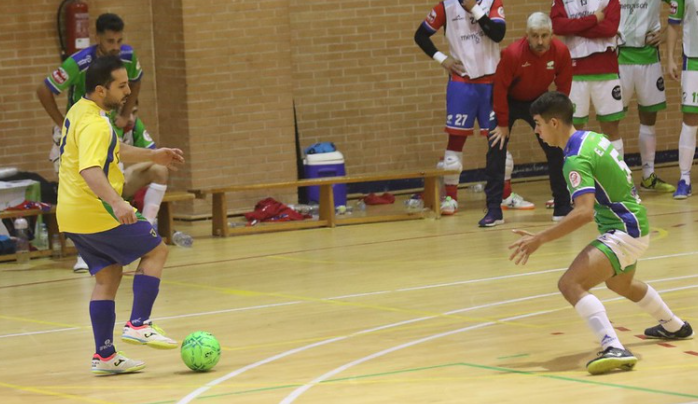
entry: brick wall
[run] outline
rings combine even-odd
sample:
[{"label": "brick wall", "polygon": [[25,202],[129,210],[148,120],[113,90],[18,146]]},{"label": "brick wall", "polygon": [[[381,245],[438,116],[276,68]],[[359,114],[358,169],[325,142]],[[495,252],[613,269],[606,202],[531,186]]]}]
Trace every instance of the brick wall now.
[{"label": "brick wall", "polygon": [[[124,0],[120,1],[88,0],[92,25],[99,14],[109,11],[121,15],[126,23],[126,41],[136,48],[145,72],[141,93],[141,116],[159,144],[181,147],[187,155],[187,166],[173,175],[172,188],[183,189],[296,179],[296,163],[293,109],[295,103],[301,147],[320,141],[333,141],[345,155],[348,174],[385,170],[432,167],[445,148],[446,138],[444,131],[446,74],[438,64],[425,56],[413,41],[413,34],[436,0],[235,0]],[[0,1],[0,107],[0,166],[16,166],[54,179],[47,157],[51,123],[35,95],[35,87],[60,63],[54,17],[61,0],[31,0],[31,6],[20,0]],[[680,128],[679,85],[667,78],[668,111],[659,114],[658,129],[658,150],[675,149]],[[526,18],[532,11],[549,11],[550,0],[505,1],[508,30],[502,47],[523,36]],[[526,125],[517,122],[510,145],[517,163],[544,162],[544,156]],[[483,168],[486,146],[480,137],[473,137],[465,145],[465,169]],[[632,104],[628,119],[621,124],[628,152],[637,152],[637,114]],[[230,209],[248,209],[264,195],[254,193],[231,195]],[[208,202],[177,206],[178,213],[194,215],[211,212]],[[273,194],[280,200],[293,201],[294,189]],[[438,48],[448,50],[441,31],[432,37]],[[65,96],[58,97],[59,106],[65,106]],[[593,118],[589,129],[599,129]]]}]

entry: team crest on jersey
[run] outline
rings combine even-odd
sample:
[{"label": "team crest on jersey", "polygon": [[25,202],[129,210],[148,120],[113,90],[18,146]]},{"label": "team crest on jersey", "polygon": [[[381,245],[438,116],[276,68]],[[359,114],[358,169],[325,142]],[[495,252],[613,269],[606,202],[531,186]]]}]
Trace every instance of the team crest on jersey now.
[{"label": "team crest on jersey", "polygon": [[436,12],[437,11],[433,10],[428,14],[427,18],[427,22],[432,23],[434,23],[437,16]]},{"label": "team crest on jersey", "polygon": [[619,86],[615,86],[612,91],[612,97],[616,100],[621,100],[622,96],[621,95],[621,87]]},{"label": "team crest on jersey", "polygon": [[678,10],[678,2],[676,1],[671,1],[670,4],[670,14],[676,14]]},{"label": "team crest on jersey", "polygon": [[663,77],[661,77],[657,79],[656,85],[658,90],[661,91],[665,91],[665,83]]},{"label": "team crest on jersey", "polygon": [[548,63],[547,61],[547,65],[546,69],[548,70],[552,70],[556,67],[554,66],[555,62],[553,61],[549,61]]},{"label": "team crest on jersey", "polygon": [[569,174],[569,181],[573,188],[577,188],[581,183],[581,175],[577,172],[572,170]]},{"label": "team crest on jersey", "polygon": [[61,85],[65,83],[69,78],[69,76],[67,72],[61,67],[60,67],[52,73],[52,76],[55,82],[59,85]]},{"label": "team crest on jersey", "polygon": [[498,13],[501,18],[505,18],[504,9],[503,7],[499,7],[498,9]]}]

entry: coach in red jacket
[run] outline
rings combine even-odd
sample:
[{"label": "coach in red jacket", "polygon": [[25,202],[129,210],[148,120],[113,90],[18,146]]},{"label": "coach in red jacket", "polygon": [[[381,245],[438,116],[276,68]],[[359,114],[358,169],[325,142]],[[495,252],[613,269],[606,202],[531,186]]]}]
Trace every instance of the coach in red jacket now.
[{"label": "coach in red jacket", "polygon": [[[490,134],[488,151],[486,159],[486,172],[488,180],[487,196],[488,208],[499,204],[502,200],[506,155],[506,148],[512,126],[517,119],[525,120],[534,130],[535,123],[529,112],[530,105],[541,95],[549,90],[550,85],[554,82],[558,91],[569,95],[572,82],[572,62],[569,50],[563,42],[552,37],[552,23],[549,16],[540,12],[535,12],[527,19],[527,35],[511,44],[501,52],[501,59],[496,70],[494,90],[494,111],[498,125]],[[553,220],[558,221],[571,211],[570,197],[562,171],[563,161],[563,152],[560,148],[548,146],[536,133],[537,139],[547,158],[549,169],[550,182],[555,204]]]}]

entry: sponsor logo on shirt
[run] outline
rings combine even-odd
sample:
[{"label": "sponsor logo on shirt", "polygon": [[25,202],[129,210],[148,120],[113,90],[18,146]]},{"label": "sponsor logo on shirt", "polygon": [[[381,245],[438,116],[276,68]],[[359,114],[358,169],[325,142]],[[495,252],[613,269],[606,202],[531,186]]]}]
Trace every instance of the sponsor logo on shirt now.
[{"label": "sponsor logo on shirt", "polygon": [[465,20],[465,18],[461,15],[457,15],[451,20],[454,22],[460,21],[461,20]]},{"label": "sponsor logo on shirt", "polygon": [[501,18],[505,18],[504,9],[503,7],[499,7],[498,9],[498,13]]},{"label": "sponsor logo on shirt", "polygon": [[60,67],[52,73],[52,77],[57,84],[60,85],[64,84],[69,78],[69,76],[67,72],[61,67]]},{"label": "sponsor logo on shirt", "polygon": [[581,183],[581,175],[577,172],[572,170],[569,174],[569,181],[573,188],[577,188]]},{"label": "sponsor logo on shirt", "polygon": [[555,68],[554,63],[554,61],[551,61],[547,62],[547,64],[546,69],[549,70],[553,70]]},{"label": "sponsor logo on shirt", "polygon": [[648,8],[648,4],[649,3],[646,2],[639,4],[621,4],[621,10],[626,10],[624,11],[629,12],[629,15],[631,15],[637,10],[642,9],[646,9]]},{"label": "sponsor logo on shirt", "polygon": [[526,62],[520,66],[523,68],[525,68],[531,66],[531,65],[528,61]]},{"label": "sponsor logo on shirt", "polygon": [[435,22],[437,15],[435,10],[432,10],[426,18],[428,23],[432,23],[433,24]]},{"label": "sponsor logo on shirt", "polygon": [[665,85],[663,77],[659,77],[656,83],[658,90],[663,91],[665,90]]}]

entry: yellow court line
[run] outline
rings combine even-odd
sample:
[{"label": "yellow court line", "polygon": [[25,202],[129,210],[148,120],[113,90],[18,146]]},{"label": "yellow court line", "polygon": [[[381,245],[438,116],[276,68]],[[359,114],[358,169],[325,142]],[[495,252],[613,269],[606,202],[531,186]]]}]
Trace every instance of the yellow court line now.
[{"label": "yellow court line", "polygon": [[244,290],[223,288],[212,286],[193,283],[172,281],[161,281],[161,284],[165,284],[193,288],[205,289],[238,296],[251,297],[269,297],[280,298],[288,300],[301,301],[334,305],[340,306],[383,311],[422,317],[434,317],[473,322],[493,322],[497,324],[525,327],[531,327],[530,325],[522,323],[510,322],[503,322],[496,319],[488,318],[475,318],[449,315],[442,313],[413,310],[384,306],[367,304],[358,302],[350,302],[293,295],[277,293],[252,291]]},{"label": "yellow court line", "polygon": [[77,328],[83,328],[85,327],[71,324],[59,323],[47,321],[32,319],[12,316],[0,315],[0,319],[15,321],[19,321],[37,324],[45,325],[62,327]]},{"label": "yellow court line", "polygon": [[[46,390],[35,387],[23,386],[0,382],[0,387],[4,387],[21,391],[51,396],[73,400],[78,400],[87,403],[109,404],[113,404],[116,402],[110,402],[98,399],[95,399],[83,396],[73,395],[57,392]],[[61,387],[57,388],[61,390]]]}]

